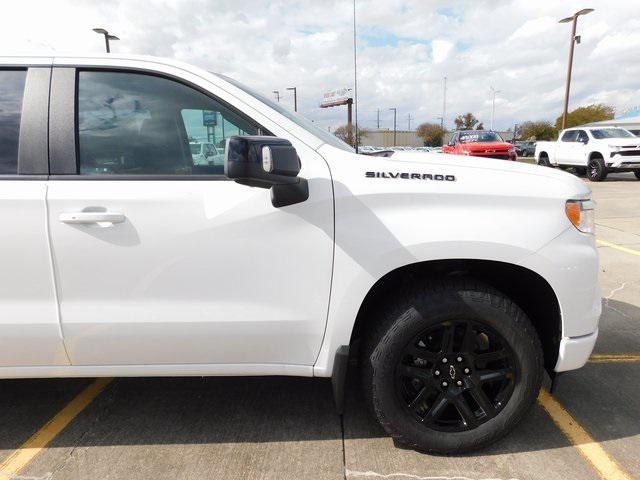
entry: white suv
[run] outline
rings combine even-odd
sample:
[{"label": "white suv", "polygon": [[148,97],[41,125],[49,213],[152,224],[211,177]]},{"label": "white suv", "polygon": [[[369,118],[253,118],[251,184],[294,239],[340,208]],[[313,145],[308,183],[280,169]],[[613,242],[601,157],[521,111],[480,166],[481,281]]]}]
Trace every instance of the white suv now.
[{"label": "white suv", "polygon": [[[457,452],[481,447],[501,437],[518,422],[536,399],[545,368],[552,376],[584,365],[596,341],[601,306],[590,190],[578,179],[561,171],[496,160],[397,151],[389,158],[364,156],[310,122],[235,81],[186,64],[156,58],[110,55],[97,57],[0,58],[0,225],[0,374],[1,378],[178,375],[287,375],[331,377],[339,410],[349,355],[358,359],[365,396],[384,428],[402,443],[428,451]],[[200,137],[226,143],[224,165],[194,163],[189,142]]]}]

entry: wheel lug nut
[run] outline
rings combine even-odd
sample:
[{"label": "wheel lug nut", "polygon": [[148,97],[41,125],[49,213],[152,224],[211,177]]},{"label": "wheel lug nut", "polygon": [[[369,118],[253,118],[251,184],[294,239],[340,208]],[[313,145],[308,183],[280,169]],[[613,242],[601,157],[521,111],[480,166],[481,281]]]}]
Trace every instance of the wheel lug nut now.
[{"label": "wheel lug nut", "polygon": [[465,374],[467,374],[471,371],[467,368],[465,368],[464,371]]},{"label": "wheel lug nut", "polygon": [[435,376],[439,376],[440,375],[440,371],[439,370],[435,370],[435,373],[434,371]]},{"label": "wheel lug nut", "polygon": [[457,357],[457,362],[462,362],[462,357]]},{"label": "wheel lug nut", "polygon": [[455,383],[459,386],[462,386],[462,381],[459,380]]},{"label": "wheel lug nut", "polygon": [[442,384],[443,387],[447,387],[448,385],[449,384],[445,381],[443,381]]},{"label": "wheel lug nut", "polygon": [[447,358],[443,358],[442,361],[443,364],[447,363],[448,359],[447,361]]}]

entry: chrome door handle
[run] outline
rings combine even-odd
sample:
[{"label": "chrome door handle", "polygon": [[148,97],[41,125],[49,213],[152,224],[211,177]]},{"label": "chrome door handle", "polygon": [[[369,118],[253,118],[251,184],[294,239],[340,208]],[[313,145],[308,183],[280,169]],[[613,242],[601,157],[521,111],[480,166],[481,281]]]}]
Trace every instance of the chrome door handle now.
[{"label": "chrome door handle", "polygon": [[121,213],[111,212],[74,212],[70,213],[62,213],[59,218],[61,222],[69,224],[82,224],[105,223],[121,223],[125,221],[125,215]]}]

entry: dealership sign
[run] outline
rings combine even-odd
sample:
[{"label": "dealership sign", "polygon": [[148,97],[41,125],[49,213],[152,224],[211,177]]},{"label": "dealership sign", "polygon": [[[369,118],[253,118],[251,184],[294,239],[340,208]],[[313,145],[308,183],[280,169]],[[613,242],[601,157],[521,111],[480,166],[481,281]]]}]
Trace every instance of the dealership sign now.
[{"label": "dealership sign", "polygon": [[348,104],[352,102],[351,92],[351,88],[341,88],[335,90],[329,91],[323,94],[323,100],[319,107],[323,108],[331,107]]}]

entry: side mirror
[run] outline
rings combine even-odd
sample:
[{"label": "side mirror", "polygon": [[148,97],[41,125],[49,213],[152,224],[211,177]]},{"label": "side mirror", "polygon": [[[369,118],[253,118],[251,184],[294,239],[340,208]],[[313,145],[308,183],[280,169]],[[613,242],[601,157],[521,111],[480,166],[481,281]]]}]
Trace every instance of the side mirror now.
[{"label": "side mirror", "polygon": [[296,150],[288,140],[270,136],[234,136],[227,139],[225,151],[224,170],[226,176],[240,184],[260,188],[271,189],[271,196],[273,207],[281,207],[302,202],[308,199],[309,193],[307,180],[298,176],[301,166]]},{"label": "side mirror", "polygon": [[578,140],[582,143],[585,144],[587,144],[589,141],[588,137],[582,137]]}]

